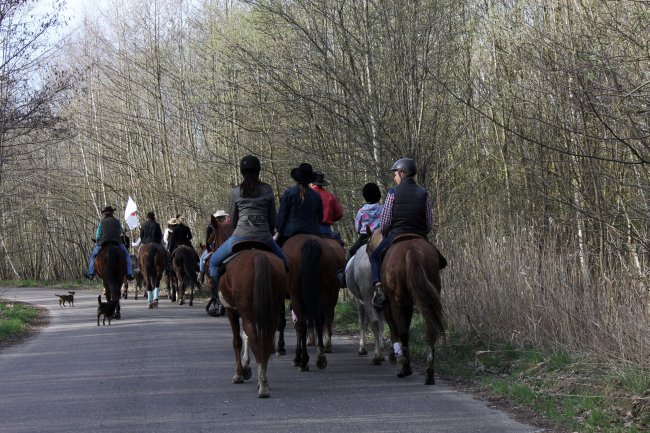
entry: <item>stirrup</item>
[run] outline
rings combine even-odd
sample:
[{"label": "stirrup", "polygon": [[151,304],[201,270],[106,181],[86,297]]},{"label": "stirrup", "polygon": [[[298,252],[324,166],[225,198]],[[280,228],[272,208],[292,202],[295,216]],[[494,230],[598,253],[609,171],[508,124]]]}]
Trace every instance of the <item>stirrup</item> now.
[{"label": "stirrup", "polygon": [[383,289],[381,282],[380,284],[376,284],[374,288],[375,292],[372,299],[373,306],[378,309],[382,309],[386,301],[385,294],[384,296]]}]

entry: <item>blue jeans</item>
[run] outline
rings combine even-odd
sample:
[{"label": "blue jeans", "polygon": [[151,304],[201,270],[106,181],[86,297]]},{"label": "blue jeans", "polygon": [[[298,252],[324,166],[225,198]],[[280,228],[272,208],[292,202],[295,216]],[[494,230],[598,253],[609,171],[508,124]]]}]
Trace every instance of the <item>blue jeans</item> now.
[{"label": "blue jeans", "polygon": [[[132,265],[130,255],[125,245],[120,242],[118,245],[125,255],[127,271],[127,275],[132,275]],[[95,274],[94,265],[95,259],[101,249],[101,245],[95,245],[90,258],[89,269],[89,274]]]},{"label": "blue jeans", "polygon": [[336,240],[343,245],[343,241],[338,233],[332,231],[331,226],[332,225],[326,224],[320,224],[320,232],[322,237],[330,238]]},{"label": "blue jeans", "polygon": [[371,280],[373,284],[380,281],[381,254],[392,244],[394,237],[395,236],[389,235],[382,239],[382,240],[370,256],[369,258],[371,266]]},{"label": "blue jeans", "polygon": [[[232,254],[233,246],[235,243],[243,241],[251,240],[250,238],[241,236],[235,236],[233,235],[228,238],[212,255],[210,259],[209,274],[211,278],[215,281],[219,278],[219,266],[224,260]],[[281,249],[273,239],[269,238],[268,240],[262,241],[271,247],[273,252],[284,261],[286,268],[287,264],[286,257]]]},{"label": "blue jeans", "polygon": [[200,272],[205,272],[205,261],[206,257],[210,254],[210,251],[206,248],[202,253],[199,259],[199,264]]}]

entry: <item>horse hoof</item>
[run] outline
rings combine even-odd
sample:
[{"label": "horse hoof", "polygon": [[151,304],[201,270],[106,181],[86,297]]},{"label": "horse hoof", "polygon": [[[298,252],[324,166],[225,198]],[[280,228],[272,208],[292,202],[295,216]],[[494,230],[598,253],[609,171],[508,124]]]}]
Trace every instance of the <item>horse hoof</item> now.
[{"label": "horse hoof", "polygon": [[366,356],[368,354],[367,349],[363,348],[365,349],[359,349],[358,351],[358,355],[361,356]]},{"label": "horse hoof", "polygon": [[267,390],[263,391],[259,391],[258,394],[258,398],[266,398],[270,397],[270,392]]},{"label": "horse hoof", "polygon": [[394,353],[391,352],[389,356],[389,361],[391,365],[396,365],[397,363],[397,359]]},{"label": "horse hoof", "polygon": [[180,302],[179,300],[179,305],[184,305],[184,301],[182,299]]},{"label": "horse hoof", "polygon": [[121,319],[121,315],[119,312],[114,315],[114,319],[119,320]]},{"label": "horse hoof", "polygon": [[325,346],[324,348],[324,352],[327,353],[332,353],[332,347],[330,346]]},{"label": "horse hoof", "polygon": [[252,371],[250,367],[247,367],[245,371],[244,372],[244,380],[249,380],[252,376]]},{"label": "horse hoof", "polygon": [[276,351],[276,356],[285,356],[286,354],[286,350],[284,349],[280,349]]},{"label": "horse hoof", "polygon": [[193,306],[193,301],[190,301],[189,304],[189,306]]},{"label": "horse hoof", "polygon": [[241,376],[237,374],[234,377],[233,375],[232,383],[235,384],[243,384],[244,382],[244,378]]},{"label": "horse hoof", "polygon": [[325,369],[327,365],[327,358],[324,356],[319,356],[317,362],[317,368],[321,369]]},{"label": "horse hoof", "polygon": [[148,309],[153,309],[153,304],[148,304]]},{"label": "horse hoof", "polygon": [[153,305],[154,308],[158,308],[158,300],[154,300]]},{"label": "horse hoof", "polygon": [[425,380],[425,385],[435,385],[435,379],[432,374],[430,378],[427,374],[427,376]]},{"label": "horse hoof", "polygon": [[379,366],[377,365],[381,365],[382,361],[381,358],[373,358],[372,361],[372,365]]},{"label": "horse hoof", "polygon": [[412,375],[412,370],[410,366],[405,366],[401,368],[400,368],[398,372],[397,377],[402,378]]},{"label": "horse hoof", "polygon": [[304,365],[306,366],[300,366],[300,371],[303,372],[308,372],[310,370],[309,365]]}]

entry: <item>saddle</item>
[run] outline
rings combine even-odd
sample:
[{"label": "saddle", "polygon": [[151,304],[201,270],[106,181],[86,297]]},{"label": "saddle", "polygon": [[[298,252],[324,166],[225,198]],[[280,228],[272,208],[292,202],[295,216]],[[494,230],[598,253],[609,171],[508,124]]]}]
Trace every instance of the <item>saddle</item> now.
[{"label": "saddle", "polygon": [[[422,239],[429,242],[427,238],[417,234],[413,233],[405,233],[396,236],[391,244],[391,246],[399,242],[416,239]],[[436,249],[439,255],[439,270],[441,270],[447,266],[447,261],[437,248]],[[380,261],[383,262],[384,257],[387,252],[390,248],[390,247],[383,251],[380,257]]]},{"label": "saddle", "polygon": [[246,250],[255,249],[271,252],[273,252],[272,248],[267,244],[261,241],[251,240],[247,240],[245,241],[241,241],[234,244],[232,250],[232,254],[225,259],[219,266],[219,274],[222,275],[224,274],[226,265],[231,261],[237,256]]}]

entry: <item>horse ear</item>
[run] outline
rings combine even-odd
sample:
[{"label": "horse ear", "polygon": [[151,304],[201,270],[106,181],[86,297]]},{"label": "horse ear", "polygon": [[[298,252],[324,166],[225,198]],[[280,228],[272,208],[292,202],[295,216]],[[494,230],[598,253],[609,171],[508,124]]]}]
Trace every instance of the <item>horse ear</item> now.
[{"label": "horse ear", "polygon": [[213,215],[211,215],[211,225],[216,228],[218,226],[218,222],[215,216]]}]

